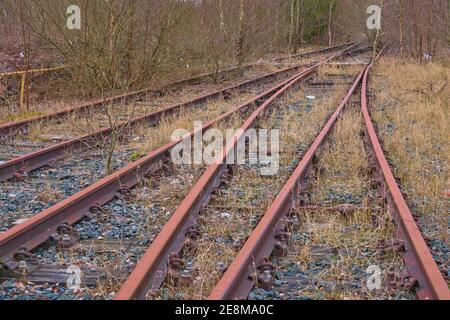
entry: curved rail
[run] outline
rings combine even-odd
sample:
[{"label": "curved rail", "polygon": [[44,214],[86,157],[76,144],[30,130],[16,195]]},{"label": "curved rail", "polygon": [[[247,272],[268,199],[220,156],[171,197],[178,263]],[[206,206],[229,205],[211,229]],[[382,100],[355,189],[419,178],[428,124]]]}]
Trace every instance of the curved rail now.
[{"label": "curved rail", "polygon": [[361,97],[362,111],[366,128],[366,138],[368,138],[368,144],[375,158],[375,163],[379,179],[384,191],[390,213],[396,222],[398,229],[398,235],[405,244],[405,248],[404,261],[411,276],[417,280],[416,292],[420,300],[421,299],[450,300],[450,291],[423,237],[403,196],[387,161],[377,135],[369,113],[367,99],[367,84],[369,73],[372,66],[371,64],[364,74]]},{"label": "curved rail", "polygon": [[[106,104],[120,102],[141,96],[145,94],[149,94],[188,83],[201,80],[211,76],[211,73],[207,73],[194,77],[192,77],[180,80],[162,87],[157,88],[153,87],[135,91],[128,92],[124,94],[112,96],[110,97],[97,99],[74,107],[51,113],[38,116],[27,119],[10,122],[8,123],[0,124],[0,137],[7,136],[17,131],[26,129],[30,124],[41,121],[53,119],[61,118],[73,113],[80,112],[85,110],[99,108]],[[219,72],[222,74],[234,71],[237,68],[231,68]]]},{"label": "curved rail", "polygon": [[117,294],[114,299],[119,300],[146,299],[147,293],[160,287],[166,276],[169,257],[179,253],[183,245],[189,227],[193,226],[202,206],[207,204],[213,190],[219,186],[222,175],[227,171],[226,159],[234,149],[239,140],[245,136],[244,134],[254,123],[258,117],[270,107],[277,98],[281,96],[300,81],[316,72],[319,67],[323,64],[346,53],[348,48],[322,61],[301,73],[287,83],[265,102],[246,120],[242,126],[232,138],[232,142],[227,144],[215,162],[209,166],[178,207],[173,214],[134,269]]},{"label": "curved rail", "polygon": [[358,77],[340,106],[311,146],[275,200],[266,212],[257,226],[210,295],[210,300],[225,300],[246,298],[254,286],[256,281],[257,266],[269,256],[275,247],[277,231],[283,231],[288,222],[284,217],[288,216],[294,206],[300,189],[304,187],[304,180],[308,173],[314,156],[327,135],[342,108],[356,88],[357,84],[362,81],[361,102],[366,131],[367,144],[372,151],[375,160],[380,184],[390,212],[397,224],[398,228],[397,234],[405,243],[405,249],[404,260],[410,275],[409,281],[413,283],[417,281],[415,288],[419,299],[450,300],[450,292],[448,286],[435,262],[398,186],[384,154],[371,119],[367,105],[367,87],[368,75],[374,63],[370,63]]},{"label": "curved rail", "polygon": [[[38,169],[55,161],[65,158],[70,152],[77,151],[83,151],[90,148],[90,142],[103,139],[108,138],[112,130],[111,128],[104,128],[92,133],[48,146],[34,152],[29,153],[4,162],[0,164],[0,182],[6,181],[22,174],[28,172]],[[171,114],[185,108],[190,108],[209,100],[234,90],[242,90],[250,86],[261,82],[307,66],[301,65],[296,66],[286,68],[233,85],[205,94],[184,102],[163,107],[156,111],[141,115],[129,121],[125,121],[117,124],[117,127],[127,127],[127,129],[144,122],[151,124],[157,123],[161,117]],[[348,54],[354,54],[351,50]]]},{"label": "curved rail", "polygon": [[367,66],[357,77],[335,111],[316,138],[291,176],[250,236],[211,294],[209,298],[215,300],[245,299],[252,289],[255,284],[255,280],[252,276],[255,270],[252,269],[252,263],[257,264],[265,258],[270,256],[276,242],[276,234],[285,228],[286,222],[281,219],[287,216],[295,205],[300,188],[308,174],[314,157],[321,145],[322,146],[344,108],[359,85]]},{"label": "curved rail", "polygon": [[0,263],[4,263],[10,260],[13,254],[23,249],[31,250],[46,241],[52,234],[56,233],[59,227],[64,224],[72,225],[86,216],[90,216],[92,210],[110,201],[124,189],[134,187],[140,178],[161,168],[162,164],[170,160],[170,150],[182,141],[192,138],[196,132],[205,130],[238,112],[243,111],[265,99],[300,75],[298,74],[284,81],[242,104],[232,109],[206,124],[202,128],[163,146],[145,156],[97,182],[83,190],[62,201],[38,214],[21,224],[5,232],[0,234]]},{"label": "curved rail", "polygon": [[[75,112],[79,112],[90,109],[101,107],[105,104],[110,103],[115,103],[141,96],[142,95],[166,89],[172,87],[186,84],[191,82],[205,79],[211,76],[213,73],[205,73],[198,76],[188,78],[180,80],[162,87],[156,88],[152,87],[130,92],[123,94],[99,99],[70,108],[56,112],[34,117],[28,119],[10,122],[8,123],[0,124],[0,138],[3,136],[7,136],[15,132],[15,131],[27,128],[32,123],[57,118],[63,117]],[[306,53],[295,55],[295,58],[306,57],[315,54],[325,53],[331,51],[347,46],[354,46],[353,42]],[[221,74],[226,74],[238,70],[240,67],[232,67],[218,72]],[[242,68],[249,69],[259,64],[257,63],[251,63],[243,66]],[[292,58],[292,56],[284,57],[277,59],[280,61]]]},{"label": "curved rail", "polygon": [[[63,159],[69,151],[81,151],[89,149],[89,142],[107,137],[112,133],[112,128],[105,128],[92,133],[55,144],[49,146],[39,150],[10,160],[0,164],[0,182],[13,178],[19,172],[29,172],[40,168],[48,164],[52,161]],[[228,92],[235,90],[241,90],[252,85],[288,72],[297,70],[304,66],[299,66],[286,68],[233,85],[194,98],[184,102],[163,107],[159,110],[138,116],[130,121],[125,121],[117,124],[117,127],[121,127],[128,126],[129,128],[144,122],[151,123],[155,123],[163,116],[171,114],[184,108],[190,108]]]}]

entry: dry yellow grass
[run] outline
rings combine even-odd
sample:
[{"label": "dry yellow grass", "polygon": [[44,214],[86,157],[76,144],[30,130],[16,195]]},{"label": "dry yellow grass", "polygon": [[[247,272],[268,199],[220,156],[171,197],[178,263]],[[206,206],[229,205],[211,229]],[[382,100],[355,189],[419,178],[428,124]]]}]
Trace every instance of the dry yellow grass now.
[{"label": "dry yellow grass", "polygon": [[[360,210],[347,217],[338,213],[324,212],[306,212],[302,210],[300,216],[301,228],[293,234],[299,234],[303,236],[294,237],[290,249],[291,254],[286,258],[280,259],[279,268],[284,271],[291,269],[293,264],[312,282],[297,287],[297,291],[289,292],[290,297],[307,297],[316,299],[337,300],[384,299],[401,298],[414,298],[406,292],[394,292],[387,285],[388,273],[393,272],[399,274],[404,267],[402,260],[402,253],[391,250],[382,255],[377,252],[377,244],[381,241],[390,241],[395,231],[393,224],[389,222],[389,213],[385,211],[376,212],[379,223],[374,223],[373,217],[374,212],[370,210]],[[371,266],[379,266],[381,271],[381,288],[377,290],[368,290],[367,281],[370,275],[366,270]]]},{"label": "dry yellow grass", "polygon": [[408,203],[413,212],[420,217],[419,221],[423,232],[427,237],[440,240],[449,245],[449,221],[448,198],[445,194],[450,188],[449,163],[449,145],[448,116],[450,96],[450,68],[431,63],[422,65],[390,59],[383,59],[376,68],[371,89],[376,98],[371,103],[373,117],[379,128],[379,133],[388,157],[391,161],[394,174],[400,181],[403,191],[406,195]]},{"label": "dry yellow grass", "polygon": [[[289,297],[307,297],[317,299],[343,299],[350,300],[359,299],[392,298],[396,295],[385,285],[388,272],[399,272],[403,269],[402,254],[394,251],[382,256],[378,254],[377,245],[381,240],[392,241],[395,236],[395,228],[387,211],[377,206],[376,191],[371,188],[371,176],[363,141],[360,136],[363,125],[358,102],[358,97],[354,96],[345,112],[336,124],[333,132],[323,147],[315,172],[304,194],[305,205],[314,205],[326,208],[342,204],[353,204],[365,208],[344,216],[338,212],[320,211],[297,210],[300,222],[300,229],[294,232],[289,258],[281,259],[280,268],[285,272],[294,266],[306,276],[311,283],[297,286],[297,291],[289,292]],[[366,272],[367,268],[373,265],[380,266],[383,281],[381,289],[372,291],[367,288],[366,282],[369,276]],[[403,292],[400,297],[408,296]]]},{"label": "dry yellow grass", "polygon": [[204,124],[209,121],[214,119],[234,107],[255,96],[255,92],[243,94],[234,93],[230,100],[216,99],[211,101],[205,106],[200,107],[187,110],[183,110],[180,114],[163,118],[157,127],[151,128],[142,127],[137,131],[137,136],[142,137],[142,141],[145,141],[143,145],[141,143],[140,150],[143,153],[148,153],[164,143],[170,142],[171,136],[174,131],[178,129],[184,129],[190,131],[194,129],[194,121],[200,121]]},{"label": "dry yellow grass", "polygon": [[[132,101],[110,105],[106,105],[100,108],[86,110],[85,112],[71,114],[62,121],[58,119],[48,121],[32,123],[30,127],[30,133],[25,137],[20,136],[17,138],[27,138],[33,141],[46,141],[54,136],[62,138],[70,138],[94,132],[102,128],[110,127],[110,119],[116,125],[121,122],[125,122],[134,117],[151,112],[155,111],[173,104],[185,102],[204,94],[250,79],[254,78],[263,74],[274,72],[278,68],[268,65],[262,65],[248,70],[238,78],[232,75],[227,79],[219,83],[212,83],[207,81],[197,84],[183,86],[162,96],[156,97],[148,97],[143,101]],[[251,91],[256,87],[252,87]]]},{"label": "dry yellow grass", "polygon": [[[16,101],[12,100],[5,103],[0,109],[0,124],[12,121],[29,119],[33,117],[63,110],[69,109],[95,99],[91,97],[80,98],[81,92],[67,93],[66,99],[62,98],[55,98],[50,101],[46,99],[42,101],[32,100],[28,110],[19,110]],[[203,80],[198,84],[194,85],[187,85],[183,86],[172,93],[167,97],[187,96],[189,91],[193,97],[201,91],[217,89],[221,86],[225,86],[271,72],[276,71],[275,67],[271,65],[262,64],[246,70],[242,74],[234,73],[228,74],[226,79],[221,80],[217,85],[209,79]],[[170,84],[180,79],[192,77],[194,73],[192,71],[186,75],[180,74],[176,75],[176,79],[172,76],[168,79],[159,79],[159,83],[148,84],[146,87],[158,87]],[[125,92],[105,93],[105,96],[121,95]],[[70,117],[76,121],[83,121],[83,117]],[[44,129],[42,125],[37,125],[36,131]],[[172,103],[165,96],[165,103]],[[80,126],[86,128],[85,124]],[[125,108],[121,108],[123,113]],[[93,115],[89,112],[89,116]]]},{"label": "dry yellow grass", "polygon": [[325,64],[327,65],[323,65],[319,70],[319,74],[318,72],[319,79],[327,78],[328,75],[355,75],[361,71],[362,67],[358,65],[346,65],[343,69],[340,65],[336,64]]},{"label": "dry yellow grass", "polygon": [[[317,168],[324,174],[319,174],[311,185],[313,189],[311,202],[324,205],[335,205],[345,203],[349,203],[362,204],[368,195],[371,177],[366,175],[368,169],[367,158],[364,147],[364,143],[360,137],[360,133],[363,128],[362,125],[360,112],[356,105],[350,105],[348,109],[340,120],[335,124],[333,135],[323,148],[325,151],[320,157],[320,161]],[[358,101],[357,97],[353,96],[351,100]]]}]

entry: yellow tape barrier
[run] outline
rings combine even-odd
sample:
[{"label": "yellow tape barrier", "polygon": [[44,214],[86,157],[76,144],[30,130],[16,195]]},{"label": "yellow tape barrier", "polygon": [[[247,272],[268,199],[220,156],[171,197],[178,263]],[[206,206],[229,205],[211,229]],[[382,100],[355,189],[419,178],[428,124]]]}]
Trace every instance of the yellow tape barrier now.
[{"label": "yellow tape barrier", "polygon": [[41,69],[33,69],[25,71],[18,71],[12,72],[0,73],[0,77],[14,76],[17,75],[31,74],[35,73],[48,72],[61,70],[67,68],[67,66],[60,66],[58,67],[47,68]]},{"label": "yellow tape barrier", "polygon": [[25,100],[25,94],[27,89],[26,86],[26,81],[27,75],[30,75],[35,73],[39,73],[55,71],[61,70],[67,68],[67,66],[61,66],[57,67],[38,69],[34,69],[23,71],[19,71],[3,73],[0,73],[0,78],[4,77],[15,76],[21,76],[21,81],[20,102],[20,106],[21,110],[24,110]]}]

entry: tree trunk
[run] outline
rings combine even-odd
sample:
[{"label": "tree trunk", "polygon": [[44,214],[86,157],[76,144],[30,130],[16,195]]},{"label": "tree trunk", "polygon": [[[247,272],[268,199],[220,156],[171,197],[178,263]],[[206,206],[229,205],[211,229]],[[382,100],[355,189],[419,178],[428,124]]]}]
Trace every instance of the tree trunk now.
[{"label": "tree trunk", "polygon": [[334,2],[333,0],[330,0],[329,5],[329,11],[328,28],[328,45],[331,46],[333,41],[332,38],[332,17]]},{"label": "tree trunk", "polygon": [[[372,58],[374,62],[377,54],[378,48],[378,44],[379,38],[381,31],[381,29],[377,29],[375,34],[375,38],[373,44],[373,56]],[[379,5],[381,9],[383,6],[383,4],[384,0],[381,0]],[[381,20],[381,17],[380,18]]]},{"label": "tree trunk", "polygon": [[25,23],[24,9],[22,0],[20,0],[19,3],[20,25],[22,30],[22,35],[24,62],[25,62],[24,69],[25,73],[22,77],[21,91],[20,104],[21,112],[29,111],[29,79],[30,59],[29,46],[28,48],[30,34],[28,29]]},{"label": "tree trunk", "polygon": [[239,22],[239,32],[237,50],[237,54],[238,64],[239,68],[241,68],[244,62],[244,53],[245,33],[245,29],[244,31],[245,23],[245,15],[244,4],[244,0],[240,0]]},{"label": "tree trunk", "polygon": [[404,40],[403,29],[403,25],[404,11],[403,0],[399,0],[399,7],[400,13],[399,24],[399,28],[400,46],[400,56],[403,57],[404,53]]},{"label": "tree trunk", "polygon": [[417,15],[417,9],[416,0],[413,0],[413,20],[414,38],[414,55],[416,55],[417,57],[418,52],[419,34],[418,30]]},{"label": "tree trunk", "polygon": [[289,48],[292,49],[293,40],[294,18],[294,8],[295,0],[291,0],[290,13],[290,21],[289,38]]}]

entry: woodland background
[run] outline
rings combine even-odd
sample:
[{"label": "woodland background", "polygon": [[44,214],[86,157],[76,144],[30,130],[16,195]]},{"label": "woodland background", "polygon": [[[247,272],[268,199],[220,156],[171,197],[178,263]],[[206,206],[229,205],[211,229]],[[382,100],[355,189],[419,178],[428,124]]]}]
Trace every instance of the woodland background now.
[{"label": "woodland background", "polygon": [[[171,75],[195,73],[199,70],[214,72],[231,65],[241,65],[272,53],[295,52],[302,48],[318,45],[330,45],[350,41],[368,40],[372,44],[375,34],[366,28],[367,7],[372,4],[382,5],[382,29],[380,33],[380,42],[390,42],[390,53],[421,61],[425,55],[448,56],[450,44],[450,1],[446,0],[233,0],[132,0],[0,0],[0,61],[3,70],[22,70],[36,66],[66,64],[71,66],[70,76],[78,89],[89,91],[103,91],[143,86],[150,81]],[[73,4],[79,5],[82,13],[82,30],[70,30],[66,27],[67,7]]]}]

